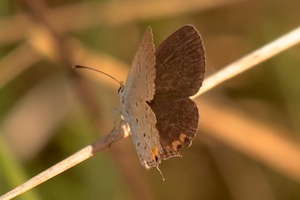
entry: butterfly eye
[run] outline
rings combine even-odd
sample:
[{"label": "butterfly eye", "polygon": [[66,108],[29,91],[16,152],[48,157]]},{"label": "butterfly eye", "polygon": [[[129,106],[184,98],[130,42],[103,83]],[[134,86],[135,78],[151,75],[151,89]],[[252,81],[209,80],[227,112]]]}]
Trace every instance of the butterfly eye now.
[{"label": "butterfly eye", "polygon": [[118,90],[118,93],[122,93],[124,89],[124,86],[120,86]]}]

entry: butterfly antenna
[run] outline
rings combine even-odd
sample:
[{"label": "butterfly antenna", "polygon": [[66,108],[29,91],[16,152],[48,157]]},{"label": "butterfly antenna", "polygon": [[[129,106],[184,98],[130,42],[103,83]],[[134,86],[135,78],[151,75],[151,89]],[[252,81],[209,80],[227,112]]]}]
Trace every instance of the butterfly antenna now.
[{"label": "butterfly antenna", "polygon": [[117,79],[110,75],[106,73],[96,69],[84,66],[78,65],[74,65],[73,68],[80,68],[92,70],[103,74],[111,78],[119,84],[120,84],[121,88],[123,85],[123,83],[117,80]]}]

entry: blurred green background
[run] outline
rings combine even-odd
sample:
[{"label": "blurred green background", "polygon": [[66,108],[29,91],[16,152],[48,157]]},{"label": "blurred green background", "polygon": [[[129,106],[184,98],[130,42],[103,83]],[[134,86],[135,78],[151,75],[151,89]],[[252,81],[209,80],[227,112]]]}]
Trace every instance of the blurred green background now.
[{"label": "blurred green background", "polygon": [[[81,0],[15,1],[2,0],[0,4],[0,194],[2,195],[35,175],[91,143],[112,130],[114,120],[110,108],[120,108],[119,97],[117,93],[118,85],[107,77],[92,72],[72,69],[73,64],[83,65],[99,69],[122,81],[126,80],[127,73],[144,30],[149,25],[153,28],[155,44],[159,45],[167,36],[185,24],[193,24],[201,34],[205,45],[207,61],[207,76],[213,74],[225,66],[299,26],[300,12],[300,1],[294,0],[283,1],[275,0],[271,1],[221,0],[217,1],[193,0],[149,0],[79,1]],[[300,199],[300,112],[300,47],[296,46],[209,91],[197,99],[200,112],[200,123],[197,137],[191,147],[182,151],[183,158],[175,158],[163,162],[160,167],[167,181],[162,181],[161,177],[155,169],[147,171],[142,168],[136,155],[134,147],[129,138],[118,142],[86,161],[22,195],[15,199],[154,199],[251,200],[293,200]]]}]

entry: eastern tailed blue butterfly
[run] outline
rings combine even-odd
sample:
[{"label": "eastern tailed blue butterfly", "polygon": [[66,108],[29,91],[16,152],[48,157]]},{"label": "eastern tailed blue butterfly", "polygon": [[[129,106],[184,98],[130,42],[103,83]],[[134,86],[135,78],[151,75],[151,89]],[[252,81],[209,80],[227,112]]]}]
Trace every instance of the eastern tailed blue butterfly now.
[{"label": "eastern tailed blue butterfly", "polygon": [[[151,27],[147,27],[135,56],[125,85],[121,85],[119,91],[122,107],[122,118],[129,126],[131,131],[131,135],[141,163],[146,169],[153,167],[158,167],[162,160],[172,157],[181,156],[179,151],[181,147],[189,147],[195,136],[198,125],[199,117],[197,106],[189,97],[197,93],[202,84],[204,78],[205,68],[205,53],[201,38],[197,30],[191,25],[185,25],[172,34],[155,49],[153,42],[153,36]],[[74,67],[89,68],[81,66]],[[97,71],[95,69],[88,68]]]},{"label": "eastern tailed blue butterfly", "polygon": [[182,147],[189,147],[196,134],[199,118],[197,106],[189,97],[198,92],[204,78],[205,68],[205,57],[204,49],[201,38],[197,30],[192,25],[185,25],[171,35],[155,49],[153,42],[153,35],[150,26],[146,29],[132,64],[125,86],[120,88],[119,93],[121,98],[123,118],[129,124],[131,131],[131,135],[141,163],[145,168],[158,167],[162,159],[166,159],[176,156],[180,156],[179,149]]}]

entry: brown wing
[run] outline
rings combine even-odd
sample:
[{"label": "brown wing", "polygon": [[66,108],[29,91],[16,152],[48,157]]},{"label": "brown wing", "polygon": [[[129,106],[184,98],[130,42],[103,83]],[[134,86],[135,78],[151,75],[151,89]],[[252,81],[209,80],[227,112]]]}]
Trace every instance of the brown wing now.
[{"label": "brown wing", "polygon": [[156,126],[159,132],[161,145],[163,146],[164,151],[161,158],[166,159],[173,156],[180,156],[179,149],[182,147],[188,147],[195,136],[199,118],[197,106],[195,104],[189,97],[195,94],[201,86],[204,77],[205,67],[205,62],[204,49],[200,35],[194,27],[190,25],[186,25],[181,28],[168,37],[156,50],[156,68],[155,91],[154,99],[149,104],[156,115],[157,121]]}]

